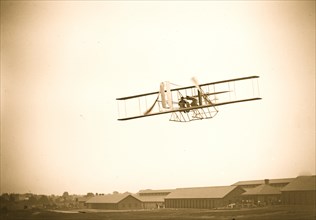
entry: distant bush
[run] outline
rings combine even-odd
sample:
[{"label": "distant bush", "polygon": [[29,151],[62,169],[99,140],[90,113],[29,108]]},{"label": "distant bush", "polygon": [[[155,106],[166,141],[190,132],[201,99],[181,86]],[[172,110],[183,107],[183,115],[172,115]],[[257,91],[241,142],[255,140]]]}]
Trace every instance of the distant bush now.
[{"label": "distant bush", "polygon": [[1,208],[1,213],[6,214],[8,212],[8,208],[5,206]]}]

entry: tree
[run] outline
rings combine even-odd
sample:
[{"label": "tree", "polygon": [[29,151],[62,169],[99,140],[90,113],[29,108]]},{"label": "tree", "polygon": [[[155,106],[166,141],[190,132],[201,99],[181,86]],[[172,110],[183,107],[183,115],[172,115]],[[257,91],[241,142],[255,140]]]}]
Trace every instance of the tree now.
[{"label": "tree", "polygon": [[30,195],[27,203],[30,205],[34,205],[37,204],[37,199],[34,195]]},{"label": "tree", "polygon": [[88,192],[86,196],[89,197],[93,197],[95,195],[91,192],[89,192],[89,194]]},{"label": "tree", "polygon": [[68,197],[69,195],[69,193],[68,192],[64,192],[63,195],[63,197]]},{"label": "tree", "polygon": [[18,200],[18,194],[11,193],[9,197],[11,198],[9,200],[12,202],[14,202]]},{"label": "tree", "polygon": [[8,202],[10,199],[10,195],[7,193],[3,193],[5,194],[2,194],[0,198],[2,199],[0,201],[3,202]]},{"label": "tree", "polygon": [[42,195],[38,201],[40,204],[44,205],[48,205],[50,203],[48,197],[46,195]]}]

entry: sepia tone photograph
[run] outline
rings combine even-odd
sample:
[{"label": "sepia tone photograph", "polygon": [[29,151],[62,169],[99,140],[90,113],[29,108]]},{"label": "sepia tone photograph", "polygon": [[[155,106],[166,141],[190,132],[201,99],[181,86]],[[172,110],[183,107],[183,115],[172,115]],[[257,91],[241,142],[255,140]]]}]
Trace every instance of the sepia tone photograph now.
[{"label": "sepia tone photograph", "polygon": [[79,1],[35,1],[1,0],[1,31],[0,72],[1,76],[0,219],[146,220],[197,220],[201,219],[240,220],[316,220],[315,79],[316,73],[315,0],[255,1],[221,1],[159,0],[139,1],[129,0]]}]

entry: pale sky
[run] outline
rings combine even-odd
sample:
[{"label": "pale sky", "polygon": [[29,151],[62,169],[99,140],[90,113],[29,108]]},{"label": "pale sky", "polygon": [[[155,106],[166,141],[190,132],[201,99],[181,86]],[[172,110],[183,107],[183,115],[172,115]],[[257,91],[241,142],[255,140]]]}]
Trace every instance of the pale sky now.
[{"label": "pale sky", "polygon": [[[141,189],[160,189],[184,187],[229,185],[242,180],[295,177],[302,174],[315,174],[315,1],[300,1],[93,1],[1,1],[1,193],[7,192],[47,194],[61,195],[64,191],[74,194],[122,192],[136,192]],[[194,76],[202,83],[258,75],[262,100],[219,107],[219,112],[215,118],[187,123],[169,122],[169,114],[128,121],[117,121],[117,97],[157,91],[161,82],[166,81],[185,86],[192,85],[190,78]]]}]

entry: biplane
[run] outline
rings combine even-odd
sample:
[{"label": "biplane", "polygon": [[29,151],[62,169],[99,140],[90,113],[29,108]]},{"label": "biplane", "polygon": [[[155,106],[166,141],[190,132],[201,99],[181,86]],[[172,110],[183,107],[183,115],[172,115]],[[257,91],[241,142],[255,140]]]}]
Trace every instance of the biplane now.
[{"label": "biplane", "polygon": [[125,97],[115,99],[118,101],[118,115],[120,121],[170,113],[170,121],[181,122],[188,122],[197,120],[214,118],[218,112],[218,106],[243,102],[260,100],[259,84],[258,82],[259,76],[250,76],[248,77],[238,78],[202,84],[199,84],[195,78],[192,78],[193,85],[184,87],[179,86],[169,82],[161,82],[158,91]]}]

